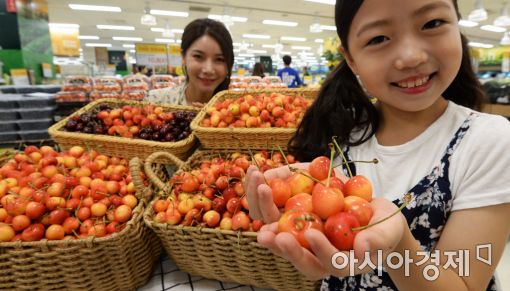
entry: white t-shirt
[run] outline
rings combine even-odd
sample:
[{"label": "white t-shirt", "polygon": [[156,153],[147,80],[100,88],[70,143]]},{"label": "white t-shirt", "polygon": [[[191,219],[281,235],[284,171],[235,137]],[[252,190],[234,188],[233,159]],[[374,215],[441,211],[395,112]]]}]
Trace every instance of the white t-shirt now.
[{"label": "white t-shirt", "polygon": [[[472,121],[470,128],[452,155],[449,170],[449,177],[453,198],[453,204],[452,211],[471,208],[487,206],[510,202],[510,123],[505,117],[478,112],[479,116]],[[375,135],[360,146],[352,147],[348,150],[352,160],[371,160],[375,158],[379,160],[379,164],[372,164],[356,163],[356,173],[367,177],[372,183],[374,197],[384,197],[391,201],[403,196],[434,168],[445,154],[445,150],[459,128],[473,110],[460,106],[450,101],[446,110],[441,117],[420,135],[407,143],[396,146],[383,146],[378,143]],[[341,161],[337,157],[335,165]]]},{"label": "white t-shirt", "polygon": [[178,86],[169,88],[165,88],[150,90],[148,96],[144,100],[152,103],[161,104],[185,105],[189,105],[186,100],[185,91],[187,87],[187,83],[185,83]]}]

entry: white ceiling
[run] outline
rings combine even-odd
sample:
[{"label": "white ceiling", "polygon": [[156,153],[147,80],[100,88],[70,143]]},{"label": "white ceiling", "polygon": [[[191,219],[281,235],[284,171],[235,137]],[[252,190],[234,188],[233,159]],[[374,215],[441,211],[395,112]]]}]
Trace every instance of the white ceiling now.
[{"label": "white ceiling", "polygon": [[[100,36],[100,40],[81,40],[82,45],[87,42],[112,43],[112,49],[129,50],[121,46],[125,44],[133,44],[132,41],[125,42],[111,40],[113,36],[142,37],[144,42],[154,42],[154,38],[162,38],[161,33],[151,31],[149,26],[141,25],[140,20],[147,2],[151,9],[182,11],[189,12],[188,18],[161,16],[156,16],[158,23],[157,27],[164,28],[167,20],[174,29],[183,29],[190,20],[197,18],[206,17],[210,14],[216,14],[221,15],[226,13],[232,16],[237,16],[249,18],[245,23],[236,22],[230,29],[234,42],[247,42],[254,45],[249,49],[266,50],[262,55],[270,55],[274,53],[273,49],[260,47],[264,44],[274,44],[281,42],[284,46],[283,51],[290,51],[295,56],[299,50],[291,50],[290,45],[308,46],[312,48],[310,52],[317,53],[320,44],[314,41],[319,38],[325,38],[336,35],[336,31],[324,31],[320,33],[309,33],[309,27],[317,18],[322,25],[334,26],[334,6],[298,0],[198,0],[194,1],[174,0],[140,1],[136,0],[113,0],[109,1],[91,0],[48,0],[50,23],[74,23],[80,25],[80,35],[95,35]],[[463,28],[464,33],[472,40],[498,44],[503,34],[483,31],[478,28]],[[68,3],[117,6],[123,8],[121,13],[107,12],[79,11],[70,9]],[[489,19],[481,24],[490,24],[498,16],[506,0],[485,0],[484,4],[489,13]],[[96,24],[125,25],[135,26],[135,31],[98,30]],[[261,24],[264,19],[292,21],[300,23],[297,27],[285,27]],[[465,19],[474,6],[475,0],[459,0],[461,14]],[[246,39],[241,36],[246,33],[255,34],[266,34],[271,36],[269,40]],[[285,41],[280,41],[281,36],[305,37],[307,42]],[[180,39],[181,34],[176,34],[176,39]]]}]

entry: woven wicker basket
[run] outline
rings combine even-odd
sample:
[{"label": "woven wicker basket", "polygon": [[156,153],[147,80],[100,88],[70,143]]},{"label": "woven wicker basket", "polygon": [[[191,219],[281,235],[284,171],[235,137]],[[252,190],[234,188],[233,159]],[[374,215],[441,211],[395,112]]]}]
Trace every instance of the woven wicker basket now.
[{"label": "woven wicker basket", "polygon": [[[0,290],[134,290],[147,282],[150,276],[154,262],[160,257],[161,245],[156,235],[143,222],[143,213],[149,197],[143,197],[144,193],[136,192],[140,202],[133,211],[133,216],[123,230],[108,237],[99,238],[89,237],[85,239],[52,241],[44,240],[32,242],[19,242],[0,243]],[[132,175],[140,177],[139,166],[131,167]]]},{"label": "woven wicker basket", "polygon": [[[240,232],[207,228],[157,223],[153,220],[155,214],[152,206],[154,199],[144,212],[144,221],[159,237],[167,253],[180,269],[191,274],[226,282],[234,282],[242,284],[251,285],[261,288],[270,288],[278,290],[317,290],[321,281],[309,281],[301,274],[286,260],[273,254],[267,249],[259,245],[256,238],[257,232]],[[154,163],[160,156],[165,156],[179,166],[179,171],[186,171],[196,167],[203,159],[212,155],[225,154],[229,151],[213,151],[197,151],[184,163],[170,154],[162,152],[155,153],[147,158],[144,167],[147,176],[150,182],[149,189],[156,193],[165,187],[165,182],[170,177],[165,165]]]},{"label": "woven wicker basket", "polygon": [[198,138],[203,148],[210,149],[238,149],[261,148],[270,148],[279,146],[286,149],[289,141],[296,131],[296,128],[279,128],[275,127],[269,128],[224,128],[202,127],[201,122],[207,115],[207,108],[217,103],[226,99],[236,99],[248,94],[273,93],[275,92],[294,96],[300,95],[308,99],[315,99],[318,93],[318,89],[313,89],[299,88],[297,89],[272,89],[250,90],[243,91],[235,90],[228,90],[222,91],[214,96],[200,112],[191,124],[191,129]]},{"label": "woven wicker basket", "polygon": [[[159,151],[166,151],[171,153],[182,159],[187,159],[196,148],[196,138],[192,132],[185,140],[174,142],[162,142],[127,138],[114,136],[90,134],[75,132],[70,132],[63,130],[64,126],[71,117],[77,115],[87,112],[102,104],[107,104],[112,106],[135,105],[146,105],[151,103],[144,102],[110,99],[99,99],[83,107],[70,116],[59,121],[48,129],[49,134],[53,139],[63,150],[67,150],[73,146],[81,146],[97,150],[107,155],[121,157],[130,160],[134,157],[138,157],[144,159],[152,153]],[[166,111],[170,111],[181,110],[198,112],[199,108],[177,105],[159,105]]]}]

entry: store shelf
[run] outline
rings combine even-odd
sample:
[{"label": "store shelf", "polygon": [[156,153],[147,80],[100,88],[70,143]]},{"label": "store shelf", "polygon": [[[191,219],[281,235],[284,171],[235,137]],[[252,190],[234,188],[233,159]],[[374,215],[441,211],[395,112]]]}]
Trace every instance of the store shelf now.
[{"label": "store shelf", "polygon": [[481,111],[488,113],[505,116],[506,117],[510,117],[510,103],[509,105],[499,104],[485,104],[483,110]]}]

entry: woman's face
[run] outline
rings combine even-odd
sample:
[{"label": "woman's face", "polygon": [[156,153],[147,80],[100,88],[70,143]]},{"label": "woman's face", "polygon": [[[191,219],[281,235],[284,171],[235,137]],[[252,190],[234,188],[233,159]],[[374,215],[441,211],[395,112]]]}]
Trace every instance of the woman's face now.
[{"label": "woman's face", "polygon": [[208,35],[204,35],[193,42],[191,46],[188,49],[183,59],[183,63],[186,67],[186,72],[189,79],[188,87],[197,94],[213,96],[212,95],[214,91],[225,79],[227,75],[227,65],[225,58],[219,45],[214,38]]},{"label": "woman's face", "polygon": [[349,31],[349,53],[348,62],[353,71],[358,75],[364,86],[371,95],[378,98],[382,106],[388,106],[402,111],[413,112],[424,110],[435,104],[454,79],[460,67],[462,56],[462,47],[455,8],[451,0],[365,0],[354,18]]}]

